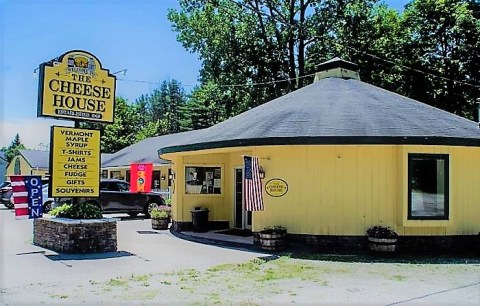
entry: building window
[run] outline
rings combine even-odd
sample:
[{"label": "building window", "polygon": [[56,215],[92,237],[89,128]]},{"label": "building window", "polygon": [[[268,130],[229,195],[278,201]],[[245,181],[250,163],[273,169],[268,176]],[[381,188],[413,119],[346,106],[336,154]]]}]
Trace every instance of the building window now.
[{"label": "building window", "polygon": [[129,183],[130,183],[131,175],[131,174],[130,170],[126,170],[125,181]]},{"label": "building window", "polygon": [[14,174],[17,175],[21,175],[21,167],[19,158],[18,157],[15,161],[14,168]]},{"label": "building window", "polygon": [[104,179],[108,178],[108,170],[102,170],[101,173],[101,178],[105,178]]},{"label": "building window", "polygon": [[152,173],[151,189],[155,190],[159,190],[160,188],[161,171],[159,170],[154,170]]},{"label": "building window", "polygon": [[449,216],[449,156],[445,154],[408,154],[408,219],[415,220],[448,220]]},{"label": "building window", "polygon": [[186,190],[185,188],[187,194],[221,194],[221,167],[186,167],[185,170],[186,186]]},{"label": "building window", "polygon": [[121,177],[121,171],[110,171],[110,178],[114,179],[118,179],[122,180],[124,179],[122,175]]}]

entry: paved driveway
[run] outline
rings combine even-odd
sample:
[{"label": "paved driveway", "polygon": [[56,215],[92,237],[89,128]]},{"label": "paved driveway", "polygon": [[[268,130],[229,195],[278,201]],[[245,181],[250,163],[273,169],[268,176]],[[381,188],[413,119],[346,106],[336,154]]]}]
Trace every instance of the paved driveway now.
[{"label": "paved driveway", "polygon": [[418,264],[338,262],[284,258],[269,261],[253,260],[266,254],[224,248],[194,243],[176,238],[165,230],[152,234],[150,220],[138,220],[126,219],[118,222],[118,253],[73,255],[60,254],[32,245],[32,220],[14,220],[13,212],[0,207],[0,276],[0,305],[175,305],[275,305],[293,303],[299,305],[342,304],[408,305],[413,304],[436,305],[480,305],[480,267],[478,258],[472,263],[455,261],[450,264]]}]

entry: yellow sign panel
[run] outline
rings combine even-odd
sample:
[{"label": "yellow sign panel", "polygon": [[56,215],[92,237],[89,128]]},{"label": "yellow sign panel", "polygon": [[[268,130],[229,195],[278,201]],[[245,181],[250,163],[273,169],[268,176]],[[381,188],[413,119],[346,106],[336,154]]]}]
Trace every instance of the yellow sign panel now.
[{"label": "yellow sign panel", "polygon": [[286,182],[285,181],[281,179],[276,178],[268,181],[265,185],[265,189],[268,195],[275,197],[280,197],[286,194],[288,190],[288,186]]},{"label": "yellow sign panel", "polygon": [[106,123],[112,123],[114,119],[114,108],[116,77],[107,70],[102,69],[101,64],[95,56],[85,51],[70,51],[55,59],[40,65],[39,96],[37,114],[38,117],[53,117],[62,119],[81,120],[92,121]]},{"label": "yellow sign panel", "polygon": [[100,131],[66,127],[53,126],[51,129],[50,168],[51,174],[51,189],[52,197],[99,197],[100,165]]}]

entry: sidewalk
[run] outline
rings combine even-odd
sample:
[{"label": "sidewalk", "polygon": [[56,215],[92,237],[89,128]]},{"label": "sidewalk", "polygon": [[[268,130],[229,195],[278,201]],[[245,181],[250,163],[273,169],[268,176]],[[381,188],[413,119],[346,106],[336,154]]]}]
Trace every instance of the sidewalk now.
[{"label": "sidewalk", "polygon": [[212,245],[228,247],[245,250],[260,251],[260,248],[253,244],[253,236],[245,237],[233,235],[223,234],[216,230],[214,231],[200,232],[186,231],[180,232],[170,231],[173,235],[179,238],[195,242]]}]

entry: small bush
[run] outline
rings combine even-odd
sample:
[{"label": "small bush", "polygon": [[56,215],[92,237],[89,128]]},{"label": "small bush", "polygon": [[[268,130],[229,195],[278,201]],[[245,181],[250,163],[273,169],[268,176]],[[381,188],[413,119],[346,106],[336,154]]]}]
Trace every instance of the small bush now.
[{"label": "small bush", "polygon": [[166,199],[165,202],[166,206],[167,206],[171,207],[172,205],[172,199],[170,198],[171,199]]},{"label": "small bush", "polygon": [[76,219],[98,219],[103,218],[102,213],[100,208],[92,203],[85,202],[78,204],[64,204],[52,210],[50,213],[52,216],[65,218]]},{"label": "small bush", "polygon": [[398,237],[398,234],[389,227],[383,226],[377,226],[379,225],[371,227],[367,229],[366,233],[369,237],[376,238],[392,239]]},{"label": "small bush", "polygon": [[169,217],[169,216],[168,212],[159,208],[154,208],[150,213],[150,217],[153,219],[164,219]]},{"label": "small bush", "polygon": [[266,234],[286,234],[287,232],[287,231],[286,227],[282,226],[267,226],[269,227],[265,227],[261,232],[261,233]]}]

